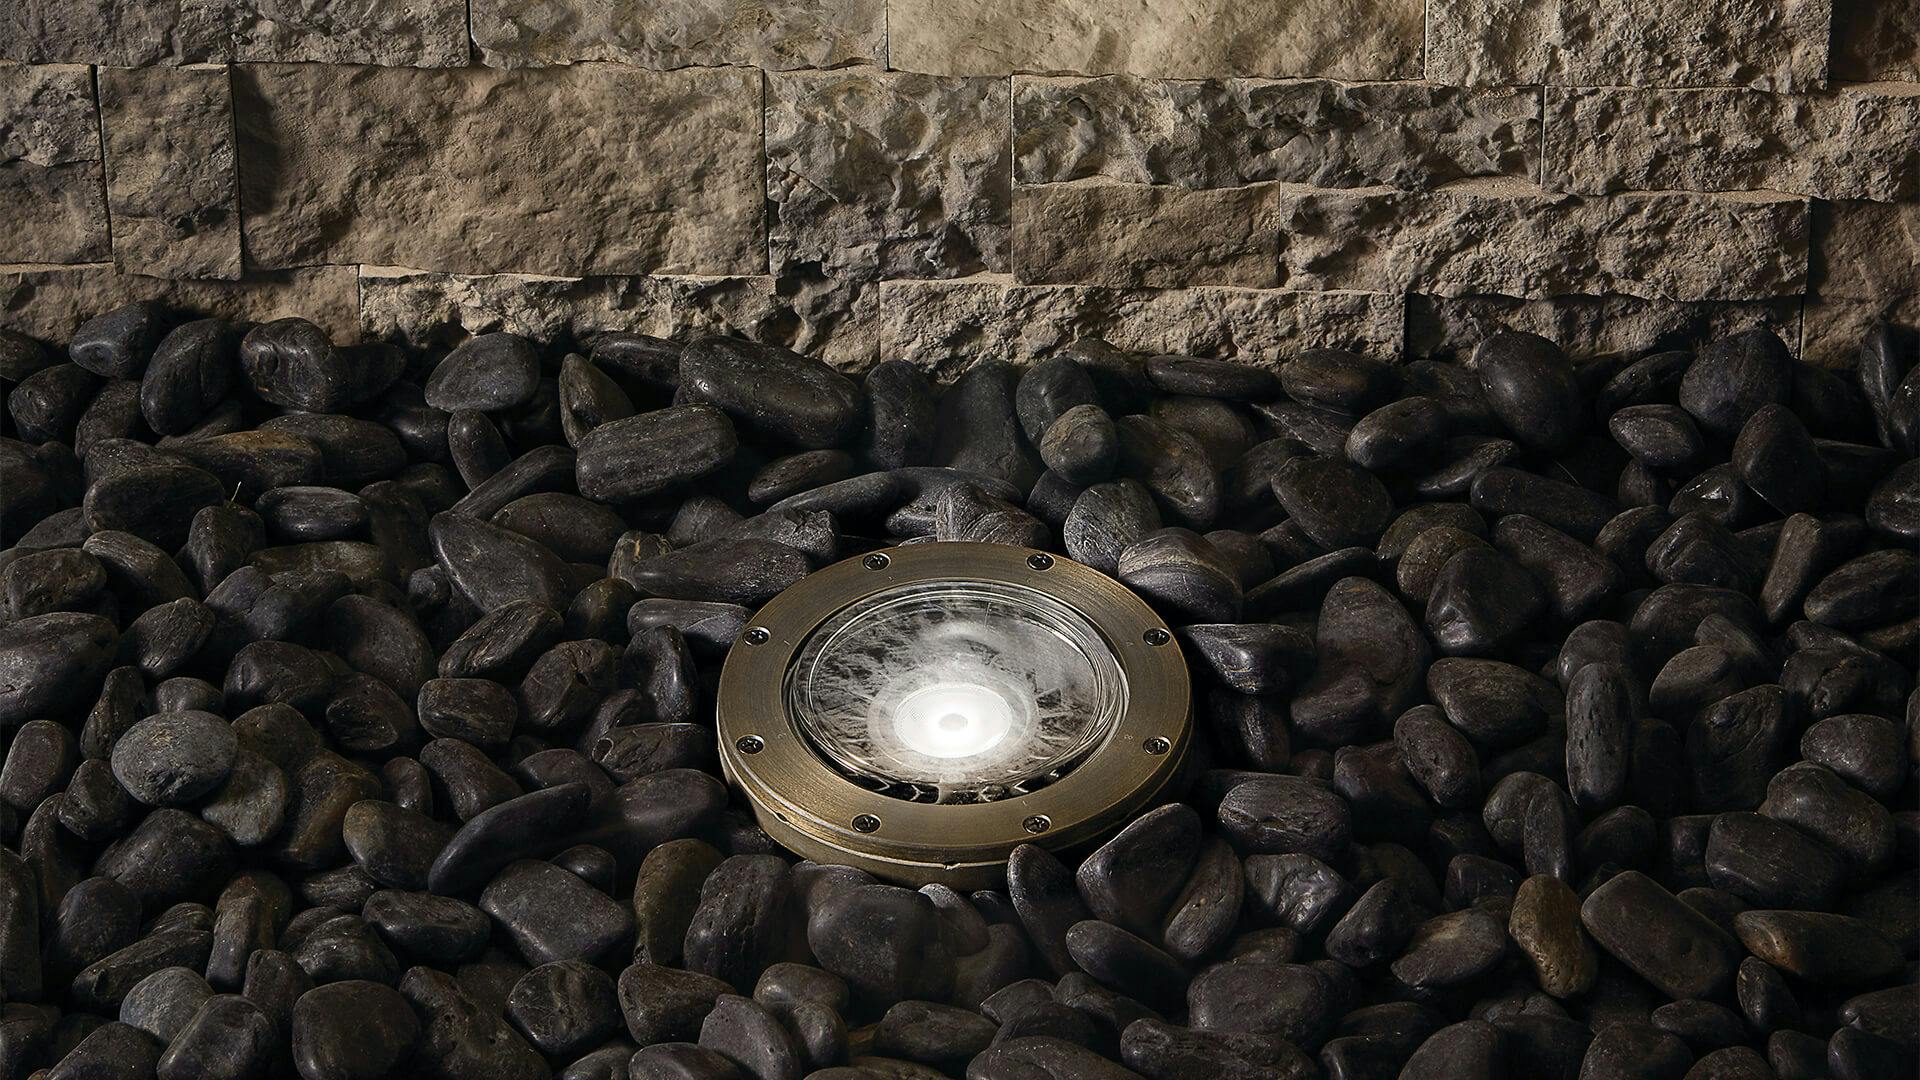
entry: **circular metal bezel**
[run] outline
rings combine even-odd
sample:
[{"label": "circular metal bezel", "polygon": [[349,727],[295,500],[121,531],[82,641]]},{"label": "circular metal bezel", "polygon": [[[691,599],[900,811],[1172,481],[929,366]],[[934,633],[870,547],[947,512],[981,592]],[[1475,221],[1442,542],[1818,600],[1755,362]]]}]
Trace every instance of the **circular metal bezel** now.
[{"label": "circular metal bezel", "polygon": [[[1191,689],[1184,657],[1160,618],[1143,601],[1113,579],[1077,562],[1018,546],[952,542],[904,545],[842,561],[808,576],[767,603],[746,624],[761,634],[743,634],[732,647],[722,669],[716,702],[722,772],[747,795],[762,828],[782,844],[808,858],[857,866],[887,880],[917,885],[936,881],[964,889],[995,884],[1013,847],[1026,842],[1060,850],[1092,841],[1147,807],[1180,769],[1191,737]],[[990,582],[1036,589],[1068,605],[1091,623],[1112,651],[1127,682],[1128,704],[1108,739],[1061,779],[1031,793],[985,803],[943,804],[909,802],[869,790],[843,777],[811,748],[786,710],[785,680],[796,655],[814,629],[848,605],[883,590],[939,579]],[[758,740],[758,751],[741,753],[742,740]],[[1035,819],[1048,823],[1036,833]]]}]

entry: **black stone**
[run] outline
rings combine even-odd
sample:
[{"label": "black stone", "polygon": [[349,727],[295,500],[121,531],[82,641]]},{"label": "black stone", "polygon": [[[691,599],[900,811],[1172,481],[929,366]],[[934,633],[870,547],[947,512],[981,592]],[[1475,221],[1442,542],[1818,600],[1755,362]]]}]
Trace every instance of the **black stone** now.
[{"label": "black stone", "polygon": [[716,470],[732,461],[739,445],[733,424],[722,410],[706,404],[684,404],[600,425],[579,440],[576,473],[580,494],[597,501],[617,503],[653,495]]},{"label": "black stone", "polygon": [[1566,448],[1580,433],[1585,419],[1585,404],[1571,364],[1555,344],[1536,335],[1518,332],[1502,332],[1483,340],[1474,350],[1472,361],[1487,403],[1503,425],[1525,445],[1550,453]]},{"label": "black stone", "polygon": [[839,446],[854,434],[862,414],[863,396],[858,386],[823,362],[776,347],[710,335],[689,343],[680,356],[679,392],[687,401],[712,403],[752,433],[808,450]]},{"label": "black stone", "polygon": [[1582,905],[1582,923],[1598,945],[1672,999],[1713,998],[1730,985],[1739,958],[1736,943],[1709,920],[1692,910],[1652,879],[1634,870],[1617,874],[1587,896]]},{"label": "black stone", "polygon": [[[907,889],[883,885],[860,885],[832,896],[812,911],[807,923],[807,943],[822,967],[845,980],[858,1000],[881,1006],[908,999],[941,1000],[951,988],[954,975],[953,958],[942,937],[938,910],[926,896]],[[889,933],[880,938],[870,933],[874,925],[888,925]]]},{"label": "black stone", "polygon": [[1711,342],[1699,351],[1685,372],[1678,389],[1678,401],[1707,431],[1726,437],[1734,436],[1746,420],[1766,405],[1786,402],[1791,395],[1793,359],[1783,343],[1769,329],[1757,328]]}]

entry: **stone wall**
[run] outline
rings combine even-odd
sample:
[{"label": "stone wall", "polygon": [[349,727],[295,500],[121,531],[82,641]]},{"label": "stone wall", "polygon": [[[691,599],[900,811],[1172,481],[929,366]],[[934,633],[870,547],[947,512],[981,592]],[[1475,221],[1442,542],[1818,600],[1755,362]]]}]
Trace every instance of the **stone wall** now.
[{"label": "stone wall", "polygon": [[500,327],[560,341],[615,327],[667,334],[719,329],[782,342],[854,368],[899,355],[946,374],[981,356],[1034,357],[1085,335],[1133,348],[1274,360],[1303,345],[1343,345],[1381,355],[1451,354],[1499,325],[1533,329],[1591,349],[1643,348],[1762,322],[1816,361],[1843,365],[1872,318],[1920,322],[1920,2],[1904,0],[777,0],[9,0],[0,19],[0,325],[57,341],[87,315],[135,297],[255,319],[300,312],[336,334],[439,344]]}]

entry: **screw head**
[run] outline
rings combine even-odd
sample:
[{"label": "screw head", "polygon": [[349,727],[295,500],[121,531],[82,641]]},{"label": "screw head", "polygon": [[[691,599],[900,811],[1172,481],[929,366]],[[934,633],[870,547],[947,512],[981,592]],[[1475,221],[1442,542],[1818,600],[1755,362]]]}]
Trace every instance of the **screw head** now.
[{"label": "screw head", "polygon": [[757,754],[765,747],[764,741],[760,737],[753,735],[747,735],[737,740],[736,746],[739,751],[746,754]]},{"label": "screw head", "polygon": [[746,643],[750,645],[761,645],[770,640],[770,634],[766,629],[759,627],[754,627],[747,630],[744,636]]},{"label": "screw head", "polygon": [[1144,641],[1151,646],[1163,646],[1171,640],[1167,630],[1155,627],[1146,631],[1143,636]]},{"label": "screw head", "polygon": [[1154,755],[1165,755],[1170,749],[1170,742],[1162,737],[1153,737],[1148,739],[1142,744],[1147,753]]},{"label": "screw head", "polygon": [[1032,555],[1027,559],[1027,563],[1032,570],[1043,571],[1048,569],[1052,566],[1054,561],[1052,557],[1045,553],[1037,553]]},{"label": "screw head", "polygon": [[891,557],[881,552],[875,552],[867,555],[863,560],[863,565],[866,569],[875,571],[883,569],[889,565]]},{"label": "screw head", "polygon": [[855,817],[850,824],[857,831],[863,833],[871,833],[877,830],[881,823],[879,817],[869,814],[862,814]]},{"label": "screw head", "polygon": [[1038,834],[1046,832],[1051,826],[1050,819],[1044,815],[1031,815],[1023,821],[1023,828],[1030,834]]}]

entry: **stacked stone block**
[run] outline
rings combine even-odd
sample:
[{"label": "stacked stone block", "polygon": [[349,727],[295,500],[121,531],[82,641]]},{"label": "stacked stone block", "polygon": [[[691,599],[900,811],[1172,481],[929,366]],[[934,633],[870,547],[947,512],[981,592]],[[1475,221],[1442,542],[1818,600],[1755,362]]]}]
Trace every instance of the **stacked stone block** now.
[{"label": "stacked stone block", "polygon": [[499,0],[14,0],[0,14],[0,325],[60,340],[86,315],[138,297],[254,320],[299,312],[335,333],[436,345],[495,328],[564,340],[614,328],[668,334],[718,329],[778,341],[855,369],[897,355],[947,375],[982,357],[1034,358],[1080,336],[1103,336],[1125,347],[1274,361],[1306,345],[1350,347],[1385,356],[1446,355],[1504,325],[1601,348],[1631,350],[1764,323],[1813,360],[1842,365],[1873,318],[1920,322],[1920,7],[1911,0],[1295,0],[1250,5],[1219,0]]}]

